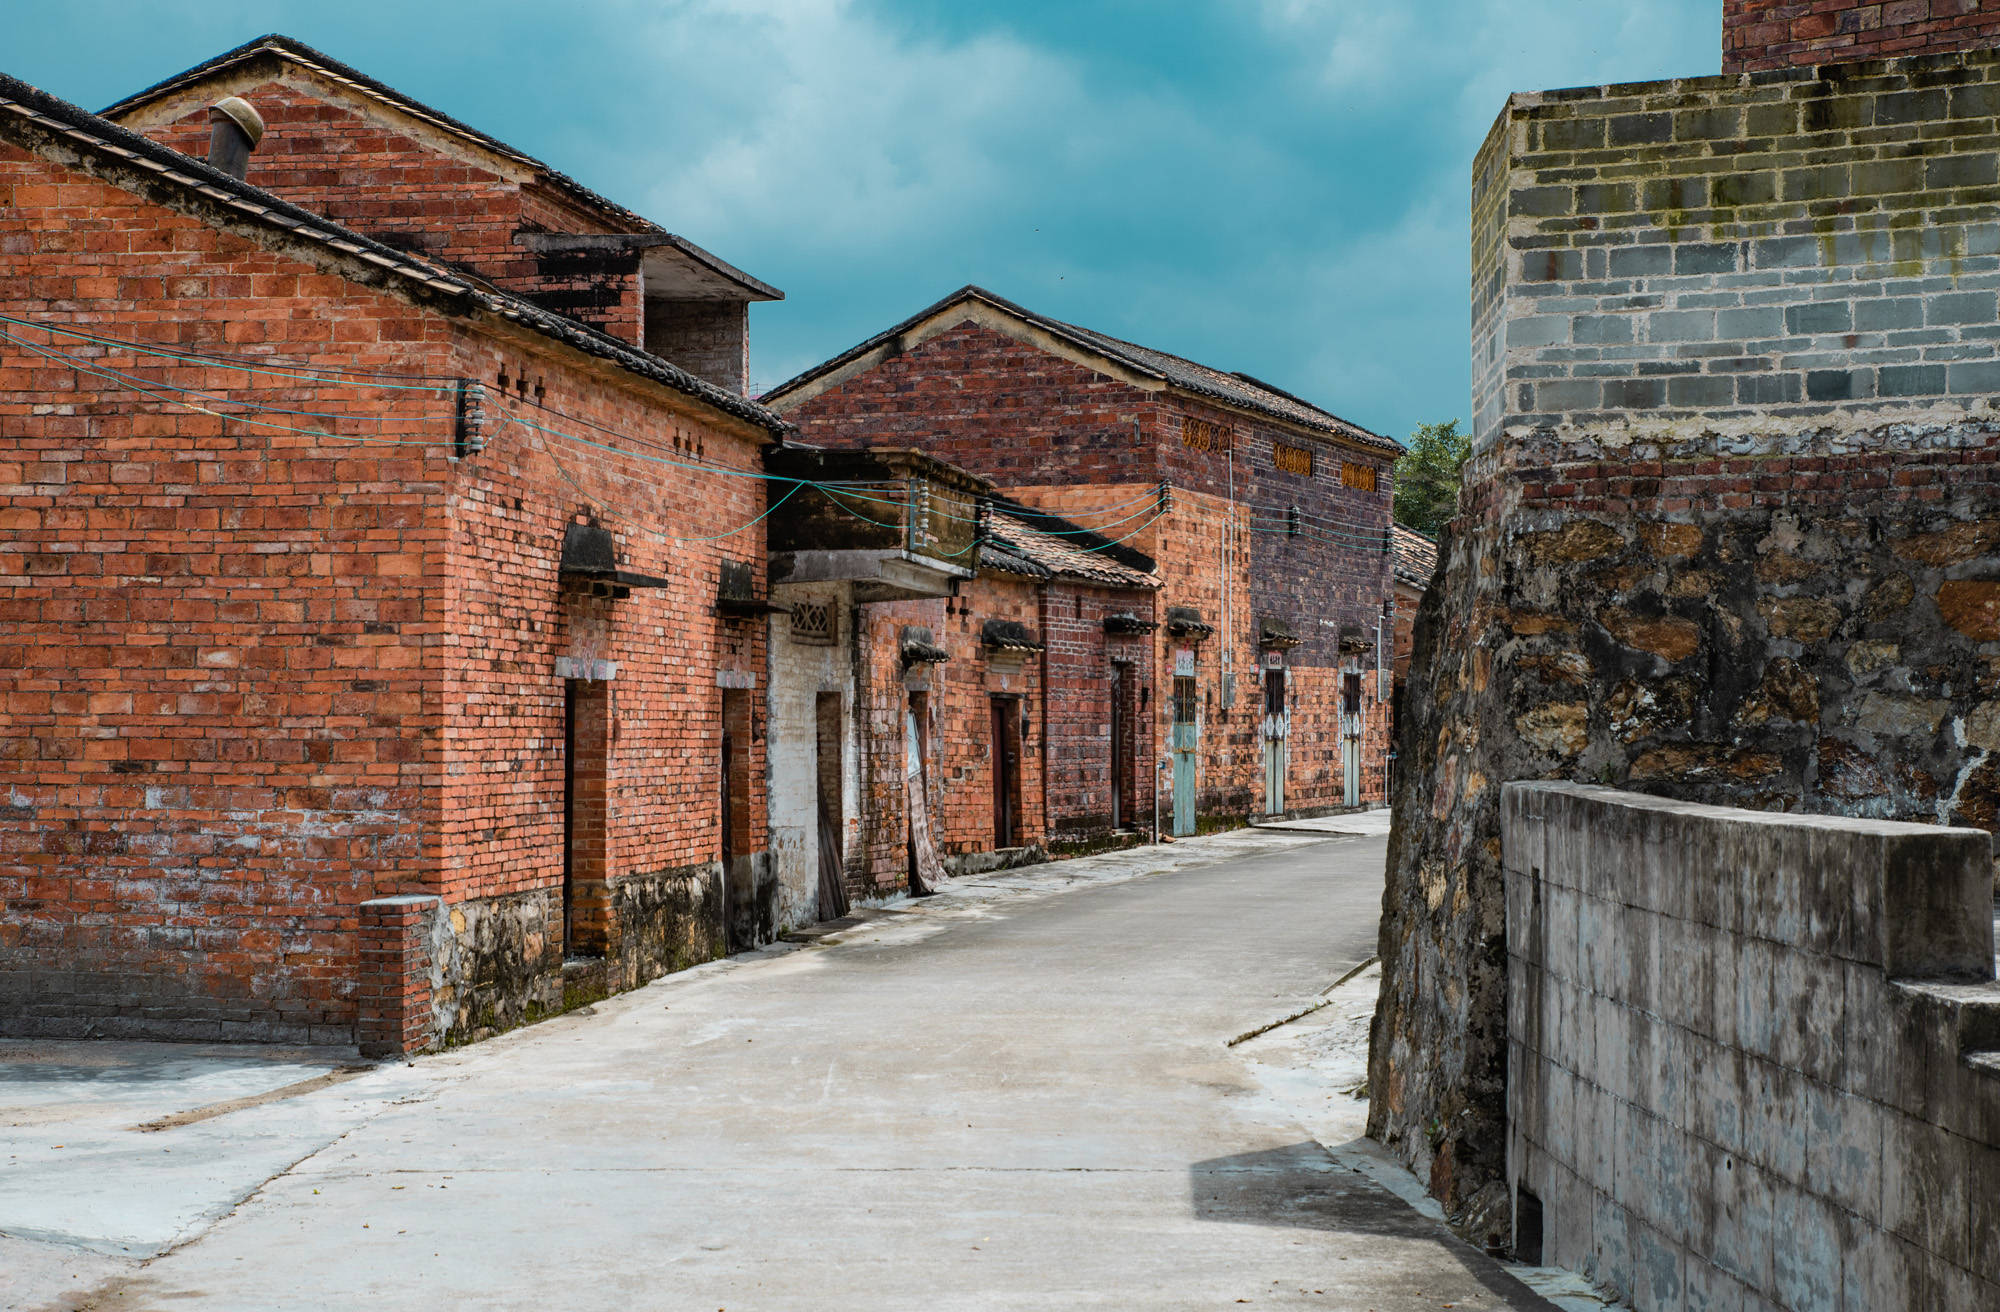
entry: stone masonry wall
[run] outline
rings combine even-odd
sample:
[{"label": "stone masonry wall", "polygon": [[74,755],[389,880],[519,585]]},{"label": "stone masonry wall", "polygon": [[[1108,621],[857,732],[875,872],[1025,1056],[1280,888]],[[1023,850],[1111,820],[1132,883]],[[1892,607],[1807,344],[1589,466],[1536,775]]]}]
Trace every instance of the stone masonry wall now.
[{"label": "stone masonry wall", "polygon": [[2000,419],[1995,296],[2000,287],[2000,60],[1984,53],[1514,97],[1474,167],[1475,455],[1438,578],[1420,610],[1403,725],[1381,949],[1386,979],[1373,1040],[1371,1131],[1402,1152],[1470,1233],[1504,1233],[1505,978],[1497,790],[1510,779],[1564,778],[1719,804],[1987,826],[2000,808],[2000,647]]},{"label": "stone masonry wall", "polygon": [[1723,72],[1738,72],[1959,50],[2000,44],[2000,10],[1987,0],[1723,0]]},{"label": "stone masonry wall", "polygon": [[1973,1309],[2000,1306],[2000,1005],[1993,967],[1992,839],[1983,831],[1712,808],[1580,785],[1512,784],[1502,800],[1508,960],[1508,1181],[1516,1199],[1514,1245],[1530,1259],[1583,1271],[1639,1312],[1689,1308]]}]

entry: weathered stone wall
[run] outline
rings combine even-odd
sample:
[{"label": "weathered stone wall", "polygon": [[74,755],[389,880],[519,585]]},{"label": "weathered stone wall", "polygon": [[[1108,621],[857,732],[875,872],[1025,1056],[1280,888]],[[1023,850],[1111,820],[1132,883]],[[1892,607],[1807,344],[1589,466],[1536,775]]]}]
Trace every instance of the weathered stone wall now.
[{"label": "weathered stone wall", "polygon": [[1530,1258],[1583,1271],[1641,1312],[1699,1307],[1972,1309],[2000,1306],[2000,988],[1994,983],[1991,838],[1978,830],[1820,817],[1794,817],[1680,803],[1586,785],[1509,784],[1502,799],[1509,993],[1509,1185],[1515,1192],[1515,1246]]},{"label": "weathered stone wall", "polygon": [[2000,620],[2000,426],[1995,291],[2000,288],[1999,61],[1988,53],[1514,97],[1474,168],[1475,452],[1462,509],[1441,547],[1446,562],[1421,611],[1400,743],[1401,776],[1382,939],[1385,985],[1374,1038],[1372,1132],[1397,1148],[1473,1233],[1503,1231],[1504,999],[1498,788],[1513,778],[1568,778],[1735,806],[1988,825],[1997,811]]},{"label": "weathered stone wall", "polygon": [[[442,906],[430,944],[430,995],[433,1011],[428,1039],[411,1047],[475,1041],[725,955],[728,949],[720,860],[690,866],[621,874],[609,887],[612,927],[605,955],[564,963],[561,889],[545,888]],[[758,852],[752,863],[767,866],[766,855]]]}]

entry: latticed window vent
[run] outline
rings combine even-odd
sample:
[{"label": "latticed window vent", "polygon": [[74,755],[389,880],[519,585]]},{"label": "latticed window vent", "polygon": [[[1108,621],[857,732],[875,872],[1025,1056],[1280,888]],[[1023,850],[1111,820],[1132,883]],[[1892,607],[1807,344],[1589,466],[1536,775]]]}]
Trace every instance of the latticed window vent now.
[{"label": "latticed window vent", "polygon": [[834,609],[831,604],[821,601],[802,600],[794,603],[790,611],[790,633],[795,642],[812,645],[831,645],[835,639]]}]

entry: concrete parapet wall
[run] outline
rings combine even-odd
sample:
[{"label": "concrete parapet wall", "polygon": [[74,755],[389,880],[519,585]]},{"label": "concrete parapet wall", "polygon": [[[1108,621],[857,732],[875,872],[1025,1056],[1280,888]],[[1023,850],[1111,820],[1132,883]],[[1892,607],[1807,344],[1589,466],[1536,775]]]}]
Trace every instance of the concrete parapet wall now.
[{"label": "concrete parapet wall", "polygon": [[1570,783],[1508,784],[1501,798],[1508,979],[1508,1162],[1516,1244],[1612,1286],[1640,1312],[1686,1308],[1880,1309],[2000,1307],[2000,1063],[2000,985],[1994,984],[1991,838],[1980,830],[1731,810]]}]

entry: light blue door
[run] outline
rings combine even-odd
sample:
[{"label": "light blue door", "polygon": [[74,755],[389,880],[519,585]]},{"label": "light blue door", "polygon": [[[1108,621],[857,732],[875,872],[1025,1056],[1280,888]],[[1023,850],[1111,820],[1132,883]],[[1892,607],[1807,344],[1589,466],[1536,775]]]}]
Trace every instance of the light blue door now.
[{"label": "light blue door", "polygon": [[1173,758],[1173,791],[1174,805],[1172,833],[1176,836],[1193,835],[1196,830],[1196,759],[1199,743],[1199,727],[1196,714],[1197,698],[1195,678],[1178,675],[1174,680],[1173,719],[1171,730],[1171,746]]}]

